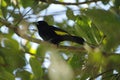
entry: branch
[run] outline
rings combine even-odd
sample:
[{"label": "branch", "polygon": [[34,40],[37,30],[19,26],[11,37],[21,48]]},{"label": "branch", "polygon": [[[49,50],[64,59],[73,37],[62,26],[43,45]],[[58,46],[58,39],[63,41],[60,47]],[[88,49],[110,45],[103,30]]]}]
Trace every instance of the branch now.
[{"label": "branch", "polygon": [[72,51],[83,52],[87,51],[82,47],[78,47],[68,46],[57,46],[53,44],[49,43],[48,42],[39,40],[40,39],[33,38],[25,34],[21,33],[23,31],[21,30],[20,30],[18,26],[15,26],[10,23],[9,22],[5,20],[0,17],[0,23],[1,23],[7,27],[12,30],[19,36],[23,38],[32,42],[34,42],[40,44],[46,45],[50,45],[50,47],[57,48],[58,48],[58,50]]},{"label": "branch", "polygon": [[45,0],[39,0],[39,1],[47,3],[59,4],[66,5],[77,5],[90,3],[100,1],[102,0],[95,0],[82,2],[73,3],[67,2],[54,1],[49,2],[51,1]]},{"label": "branch", "polygon": [[98,77],[104,75],[102,74],[107,74],[109,72],[113,71],[113,69],[110,69],[105,71],[101,73],[99,73],[99,74],[95,76],[90,78],[89,80],[93,80]]}]

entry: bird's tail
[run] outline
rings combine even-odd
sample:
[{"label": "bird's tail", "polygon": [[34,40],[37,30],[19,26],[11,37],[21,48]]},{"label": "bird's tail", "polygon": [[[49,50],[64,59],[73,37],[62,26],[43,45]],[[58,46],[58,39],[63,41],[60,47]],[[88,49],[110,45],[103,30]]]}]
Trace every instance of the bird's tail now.
[{"label": "bird's tail", "polygon": [[81,44],[83,45],[85,41],[82,37],[73,36],[69,35],[65,35],[63,38],[65,39],[63,40],[71,41],[76,43]]}]

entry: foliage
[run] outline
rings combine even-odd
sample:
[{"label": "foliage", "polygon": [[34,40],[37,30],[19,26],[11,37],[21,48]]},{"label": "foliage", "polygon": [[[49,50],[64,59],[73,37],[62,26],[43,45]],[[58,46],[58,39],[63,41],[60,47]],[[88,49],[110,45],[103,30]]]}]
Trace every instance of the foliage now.
[{"label": "foliage", "polygon": [[[68,2],[64,2],[64,0],[7,0],[0,0],[0,80],[18,80],[16,79],[25,80],[95,80],[93,79],[102,80],[120,80],[120,68],[119,70],[120,62],[119,63],[120,54],[116,52],[119,51],[120,37],[119,38],[120,32],[120,0],[84,0],[84,2],[80,2],[80,0],[75,0],[75,3]],[[59,46],[55,47],[54,45],[41,41],[37,34],[35,26],[33,22],[35,22],[40,19],[45,20],[51,25],[55,25],[67,31],[71,34],[83,37],[86,41],[84,46],[76,44],[70,42],[66,43],[70,46],[64,46],[66,42],[61,43],[62,47],[63,46],[62,50]],[[64,11],[55,12],[51,10],[52,13],[49,12],[49,8],[52,6],[56,7],[58,4],[62,7],[65,7]],[[63,14],[66,18],[62,19],[62,21],[58,21],[61,17]],[[39,39],[37,43],[32,38]],[[27,40],[25,35],[29,36]],[[88,7],[83,6],[85,3]],[[77,6],[77,10],[73,9]],[[75,5],[74,6],[69,5]]]}]

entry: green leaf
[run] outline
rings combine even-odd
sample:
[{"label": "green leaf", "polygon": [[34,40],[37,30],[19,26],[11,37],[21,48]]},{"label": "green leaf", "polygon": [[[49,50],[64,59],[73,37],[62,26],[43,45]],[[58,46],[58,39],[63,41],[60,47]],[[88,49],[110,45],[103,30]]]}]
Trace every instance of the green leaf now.
[{"label": "green leaf", "polygon": [[[68,62],[71,64],[72,68],[77,69],[81,69],[83,64],[84,64],[85,56],[84,58],[85,54],[83,53],[79,53],[81,54],[77,54],[73,55],[73,56]],[[78,73],[80,71],[75,71]]]},{"label": "green leaf", "polygon": [[12,50],[1,48],[0,51],[3,56],[5,63],[5,65],[9,65],[10,66],[6,66],[6,70],[11,71],[9,72],[13,72],[15,69],[19,68],[23,68],[25,66],[25,62],[23,53],[20,53],[18,50],[15,54],[13,50]]},{"label": "green leaf", "polygon": [[116,8],[119,8],[120,4],[120,0],[114,0],[114,4]]},{"label": "green leaf", "polygon": [[[39,12],[48,8],[50,4],[42,3],[38,4],[37,4],[32,8],[34,13],[36,14],[41,13]],[[36,7],[36,5],[37,5],[37,6]]]},{"label": "green leaf", "polygon": [[6,18],[7,14],[7,7],[1,7],[0,10],[1,8],[2,17]]},{"label": "green leaf", "polygon": [[[2,17],[2,10],[0,8],[0,17]],[[1,22],[0,25],[1,27]]]},{"label": "green leaf", "polygon": [[41,45],[39,46],[38,47],[36,53],[37,56],[44,57],[45,56],[46,48],[47,50],[46,45]]},{"label": "green leaf", "polygon": [[31,80],[31,73],[25,70],[20,70],[16,72],[16,77],[20,77],[21,79],[22,80]]},{"label": "green leaf", "polygon": [[68,19],[73,20],[75,20],[75,17],[73,12],[69,7],[66,12],[66,17],[67,15]]},{"label": "green leaf", "polygon": [[5,70],[3,67],[0,67],[0,80],[15,80],[15,79],[14,75]]},{"label": "green leaf", "polygon": [[2,0],[0,3],[2,7],[6,7],[7,5],[6,1],[4,0]]},{"label": "green leaf", "polygon": [[23,68],[21,67],[25,66],[25,57],[22,51],[19,50],[19,46],[17,42],[18,41],[16,41],[13,39],[8,39],[3,42],[4,46],[5,47],[0,47],[0,53],[2,54],[0,54],[3,58],[5,62],[5,65],[10,65],[5,67],[7,71],[8,70],[9,72],[13,72],[15,69],[19,68]]},{"label": "green leaf", "polygon": [[54,19],[52,15],[48,15],[50,16],[46,16],[45,15],[44,20],[48,22],[49,25],[53,25],[54,23]]},{"label": "green leaf", "polygon": [[94,24],[93,26],[92,23],[90,19],[86,16],[82,15],[78,15],[78,17],[76,21],[76,25],[75,28],[77,33],[81,36],[85,38],[87,42],[94,44],[99,44],[101,37],[101,36],[99,31]]},{"label": "green leaf", "polygon": [[33,0],[20,0],[24,8],[29,7],[34,5],[35,7],[34,2]]},{"label": "green leaf", "polygon": [[14,49],[14,52],[16,50],[17,51],[19,47],[19,45],[17,41],[13,39],[7,38],[9,39],[4,40],[4,44],[6,48],[7,47],[13,49]]},{"label": "green leaf", "polygon": [[5,62],[3,57],[1,55],[0,57],[0,65],[5,65]]},{"label": "green leaf", "polygon": [[36,80],[41,80],[43,75],[43,73],[40,62],[35,58],[33,57],[30,58],[30,63],[34,76]]},{"label": "green leaf", "polygon": [[112,55],[108,57],[108,61],[114,65],[112,65],[110,66],[115,66],[116,65],[117,66],[120,64],[119,59],[120,59],[120,55],[116,54]]},{"label": "green leaf", "polygon": [[16,6],[17,5],[17,1],[15,0],[14,1],[8,0],[4,0],[7,4],[9,6]]},{"label": "green leaf", "polygon": [[118,16],[114,14],[109,11],[101,10],[94,9],[92,10],[88,10],[85,12],[86,14],[98,28],[107,36],[106,39],[107,40],[104,48],[105,50],[109,50],[109,51],[113,49],[113,50],[118,46],[120,42],[120,38],[118,34],[120,34],[120,20]]}]

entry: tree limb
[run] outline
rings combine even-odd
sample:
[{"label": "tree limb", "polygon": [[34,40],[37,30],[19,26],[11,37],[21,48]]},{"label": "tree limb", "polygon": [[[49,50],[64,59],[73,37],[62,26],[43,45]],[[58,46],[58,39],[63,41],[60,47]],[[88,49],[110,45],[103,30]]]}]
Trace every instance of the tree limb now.
[{"label": "tree limb", "polygon": [[100,1],[102,0],[94,0],[82,2],[77,2],[79,3],[75,2],[77,3],[64,2],[56,1],[51,1],[51,2],[47,0],[39,0],[39,1],[47,3],[59,4],[66,5],[77,5],[90,3]]}]

